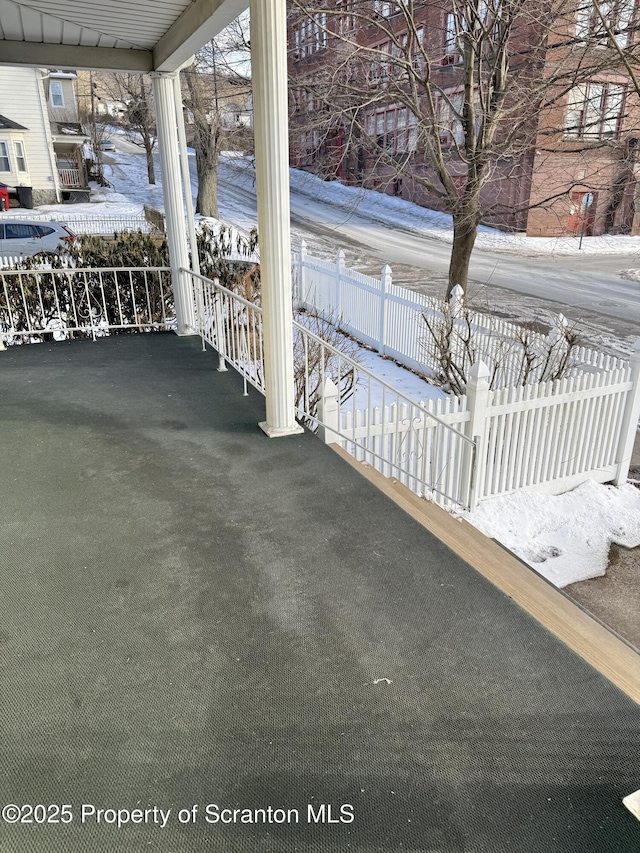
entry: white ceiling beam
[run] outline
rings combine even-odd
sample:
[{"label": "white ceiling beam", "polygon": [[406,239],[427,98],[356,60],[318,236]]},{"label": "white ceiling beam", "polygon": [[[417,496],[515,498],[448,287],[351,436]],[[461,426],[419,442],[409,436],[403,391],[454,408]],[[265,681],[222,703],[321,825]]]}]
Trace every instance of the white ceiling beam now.
[{"label": "white ceiling beam", "polygon": [[78,45],[67,45],[0,40],[0,65],[24,65],[34,67],[46,67],[64,69],[108,70],[126,72],[150,72],[153,68],[153,56],[151,50],[94,47]]},{"label": "white ceiling beam", "polygon": [[194,0],[158,42],[154,50],[154,67],[156,71],[169,72],[178,70],[199,50],[241,14],[249,5],[248,0]]}]

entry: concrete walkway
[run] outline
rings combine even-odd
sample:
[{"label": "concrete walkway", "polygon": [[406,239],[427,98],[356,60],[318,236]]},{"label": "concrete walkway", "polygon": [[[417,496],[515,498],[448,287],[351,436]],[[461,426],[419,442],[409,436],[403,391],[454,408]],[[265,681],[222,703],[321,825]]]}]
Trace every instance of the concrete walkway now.
[{"label": "concrete walkway", "polygon": [[[312,435],[269,441],[258,428],[264,401],[255,393],[243,399],[237,375],[216,373],[217,359],[194,339],[158,334],[17,347],[0,354],[0,759],[0,804],[53,804],[51,809],[21,815],[44,822],[0,824],[0,853],[46,853],[240,851],[405,851],[439,853],[625,853],[640,848],[640,824],[622,807],[621,798],[640,787],[640,708]],[[213,822],[223,808],[240,810],[232,823]]]}]

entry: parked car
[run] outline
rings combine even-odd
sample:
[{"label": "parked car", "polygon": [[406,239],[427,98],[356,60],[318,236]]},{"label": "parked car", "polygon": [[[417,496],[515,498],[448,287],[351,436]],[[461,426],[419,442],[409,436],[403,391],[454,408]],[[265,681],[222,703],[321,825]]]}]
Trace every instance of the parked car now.
[{"label": "parked car", "polygon": [[104,138],[101,143],[101,149],[104,151],[115,151],[115,146],[113,140],[109,138]]},{"label": "parked car", "polygon": [[52,221],[34,221],[0,218],[0,257],[31,256],[44,252],[57,252],[75,241],[76,235],[64,224]]}]

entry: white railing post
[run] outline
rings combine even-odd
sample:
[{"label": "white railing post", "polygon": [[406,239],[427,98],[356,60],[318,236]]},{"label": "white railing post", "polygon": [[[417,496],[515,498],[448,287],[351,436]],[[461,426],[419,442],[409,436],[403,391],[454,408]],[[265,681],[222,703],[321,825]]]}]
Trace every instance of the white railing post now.
[{"label": "white railing post", "polygon": [[636,338],[631,359],[631,377],[633,385],[627,396],[621,425],[616,462],[618,469],[614,481],[614,485],[620,485],[626,481],[628,474],[638,427],[638,420],[640,416],[640,338]]},{"label": "white railing post", "polygon": [[379,334],[378,349],[381,355],[386,355],[386,350],[387,315],[388,307],[388,303],[387,298],[392,281],[392,271],[390,265],[386,265],[382,268],[380,282],[380,297]]},{"label": "white railing post", "polygon": [[489,369],[483,361],[477,361],[471,367],[466,389],[467,402],[471,417],[467,424],[466,436],[475,443],[474,458],[470,459],[470,452],[466,451],[461,480],[464,489],[468,483],[469,495],[469,507],[472,511],[477,504],[486,463],[486,441],[487,437],[486,422],[486,417],[489,400]]},{"label": "white railing post", "polygon": [[297,274],[294,280],[294,309],[304,309],[307,305],[306,279],[307,281],[306,269],[307,244],[305,240],[301,240],[297,260]]},{"label": "white railing post", "polygon": [[318,435],[321,440],[328,444],[335,443],[339,440],[339,401],[338,403],[339,390],[331,379],[327,378],[324,383],[321,396],[318,403]]},{"label": "white railing post", "polygon": [[214,293],[213,297],[214,305],[214,316],[215,320],[216,340],[219,362],[217,372],[226,372],[227,368],[225,359],[226,355],[226,332],[224,320],[224,315],[222,303],[223,296],[218,289],[219,283],[219,279],[214,279]]},{"label": "white railing post", "polygon": [[336,304],[335,308],[336,314],[336,322],[338,326],[342,325],[341,321],[342,317],[342,280],[345,274],[346,264],[344,250],[340,249],[337,253],[336,260],[336,269],[335,273],[336,287]]}]

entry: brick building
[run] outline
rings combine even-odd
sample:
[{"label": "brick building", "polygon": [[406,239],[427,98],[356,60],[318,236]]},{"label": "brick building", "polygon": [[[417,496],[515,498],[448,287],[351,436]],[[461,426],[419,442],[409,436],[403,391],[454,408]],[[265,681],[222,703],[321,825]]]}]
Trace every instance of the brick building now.
[{"label": "brick building", "polygon": [[[439,179],[427,150],[435,145],[446,163],[447,173],[461,192],[469,173],[464,151],[464,57],[472,27],[446,1],[416,3],[412,21],[399,4],[369,0],[328,0],[304,13],[295,7],[289,13],[290,132],[292,164],[327,178],[373,188],[437,209],[448,210],[448,203],[438,191]],[[634,214],[640,133],[640,101],[620,61],[619,52],[633,49],[638,0],[624,0],[591,6],[592,0],[569,0],[569,5],[549,12],[539,0],[531,0],[528,12],[517,18],[509,34],[509,74],[504,112],[491,147],[491,174],[482,191],[483,222],[537,236],[557,236],[571,234],[640,233],[640,214]],[[486,45],[474,48],[480,64],[493,37],[498,42],[502,0],[479,1],[475,6],[475,31],[484,35]],[[482,82],[474,89],[474,106],[481,117]],[[413,100],[408,89],[415,80],[424,87]]]}]

